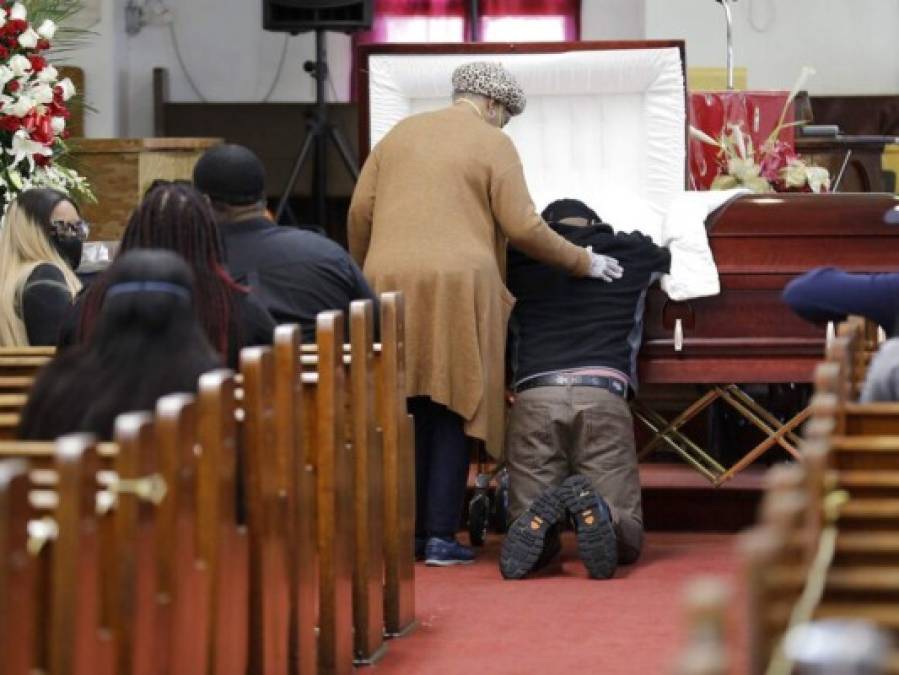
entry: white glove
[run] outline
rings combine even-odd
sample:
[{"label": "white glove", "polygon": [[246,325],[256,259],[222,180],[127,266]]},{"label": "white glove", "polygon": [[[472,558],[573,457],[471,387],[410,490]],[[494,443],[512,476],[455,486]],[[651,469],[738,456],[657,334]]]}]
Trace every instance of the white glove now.
[{"label": "white glove", "polygon": [[587,246],[586,249],[589,252],[591,260],[588,277],[600,279],[606,282],[611,282],[622,277],[623,269],[615,258],[607,256],[593,253],[592,246]]}]

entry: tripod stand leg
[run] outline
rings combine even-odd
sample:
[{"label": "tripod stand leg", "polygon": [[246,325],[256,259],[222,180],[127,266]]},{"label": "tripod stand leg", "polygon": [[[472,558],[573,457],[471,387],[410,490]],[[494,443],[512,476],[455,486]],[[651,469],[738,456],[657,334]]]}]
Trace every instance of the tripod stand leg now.
[{"label": "tripod stand leg", "polygon": [[290,176],[280,200],[278,204],[275,218],[276,222],[280,222],[282,216],[288,204],[292,191],[296,184],[303,166],[311,150],[319,132],[314,128],[310,128],[301,150],[293,166]]},{"label": "tripod stand leg", "polygon": [[359,176],[359,172],[358,165],[354,158],[351,150],[346,140],[339,130],[332,125],[328,125],[328,134],[337,149],[340,156],[347,170],[354,180],[358,180]]}]

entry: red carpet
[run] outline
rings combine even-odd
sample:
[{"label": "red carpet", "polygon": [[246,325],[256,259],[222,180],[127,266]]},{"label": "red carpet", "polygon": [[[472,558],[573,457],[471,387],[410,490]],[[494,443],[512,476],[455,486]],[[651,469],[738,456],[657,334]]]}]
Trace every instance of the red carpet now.
[{"label": "red carpet", "polygon": [[553,575],[520,581],[503,581],[497,568],[500,538],[491,538],[475,565],[440,570],[417,565],[416,596],[420,627],[409,636],[390,642],[385,659],[372,670],[382,675],[398,674],[457,675],[472,673],[495,675],[595,674],[610,675],[650,675],[671,673],[671,665],[685,642],[681,598],[684,581],[696,575],[711,574],[732,579],[737,567],[733,534],[649,533],[642,560],[635,566],[620,568],[615,579],[606,581],[589,580],[577,557],[573,535],[566,533],[562,564]]}]

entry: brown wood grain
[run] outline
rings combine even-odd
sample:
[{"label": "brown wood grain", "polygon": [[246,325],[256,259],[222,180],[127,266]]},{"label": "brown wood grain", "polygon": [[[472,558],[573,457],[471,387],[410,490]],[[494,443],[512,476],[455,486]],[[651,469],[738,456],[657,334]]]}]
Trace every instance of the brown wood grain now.
[{"label": "brown wood grain", "polygon": [[275,447],[273,358],[270,347],[243,348],[240,358],[244,389],[244,416],[243,431],[247,479],[247,505],[250,551],[250,671],[257,673],[286,673],[289,664],[290,618],[289,528],[292,523],[286,491],[283,487],[285,471]]},{"label": "brown wood grain", "polygon": [[20,459],[3,459],[0,463],[0,652],[2,656],[4,673],[11,675],[31,675],[35,666],[35,632],[38,609],[36,605],[36,569],[33,559],[27,552],[27,524],[33,513],[28,500],[29,483],[27,462]]},{"label": "brown wood grain", "polygon": [[349,413],[351,417],[353,455],[355,466],[354,492],[355,508],[355,558],[353,588],[354,635],[356,661],[369,664],[381,658],[386,647],[384,640],[384,554],[383,547],[384,525],[384,476],[382,436],[376,425],[376,414],[374,400],[374,308],[371,300],[356,300],[350,304],[350,337],[351,351]]},{"label": "brown wood grain", "polygon": [[220,369],[202,375],[199,382],[198,437],[202,455],[199,472],[199,501],[197,506],[199,550],[210,579],[209,608],[210,625],[209,656],[208,661],[210,672],[220,675],[246,675],[248,660],[249,549],[246,528],[238,526],[236,513],[238,453],[238,430],[235,415],[236,410],[234,372]]},{"label": "brown wood grain", "polygon": [[385,548],[385,620],[387,635],[402,635],[415,627],[414,568],[414,518],[415,508],[414,485],[415,460],[413,427],[406,409],[404,322],[404,306],[402,293],[393,292],[380,295],[381,352],[376,362],[376,406],[383,439],[385,514],[384,544]]},{"label": "brown wood grain", "polygon": [[294,535],[290,538],[291,610],[291,661],[295,666],[297,675],[312,675],[317,672],[317,632],[318,582],[316,476],[313,466],[307,462],[307,446],[314,445],[313,439],[304,434],[305,418],[316,413],[304,408],[304,398],[299,355],[301,351],[301,328],[296,324],[277,326],[274,337],[276,444],[277,452],[284,457],[278,462],[285,466],[286,487],[289,497],[289,530]]},{"label": "brown wood grain", "polygon": [[207,138],[143,139],[84,139],[73,139],[71,146],[72,165],[90,182],[98,203],[81,205],[83,215],[91,224],[90,240],[95,241],[118,241],[132,211],[138,204],[144,192],[154,179],[191,179],[194,163],[206,149],[221,142],[220,139]]},{"label": "brown wood grain", "polygon": [[[115,544],[115,557],[111,569],[115,569],[112,624],[117,642],[117,674],[122,675],[152,675],[158,672],[156,635],[157,621],[156,508],[131,494],[119,494],[114,516]],[[119,448],[115,466],[119,479],[132,480],[155,474],[157,467],[152,416],[146,413],[127,413],[116,418],[114,436]]]},{"label": "brown wood grain", "polygon": [[345,411],[345,368],[342,357],[345,331],[343,314],[335,310],[318,314],[316,326],[319,357],[317,385],[315,394],[318,495],[318,529],[320,569],[319,646],[319,670],[323,673],[341,675],[353,672],[353,610],[352,606],[353,560],[353,463],[347,445]]},{"label": "brown wood grain", "polygon": [[172,675],[188,675],[207,672],[209,625],[209,581],[206,568],[201,565],[197,534],[198,458],[195,453],[197,433],[196,408],[193,395],[172,394],[159,399],[156,408],[156,439],[161,473],[167,484],[167,495],[158,510],[158,594],[161,600],[158,624],[160,667]]},{"label": "brown wood grain", "polygon": [[[96,513],[97,475],[99,461],[93,439],[86,435],[74,435],[58,439],[55,455],[58,505],[54,515],[58,528],[58,536],[51,546],[52,568],[50,590],[52,594],[49,639],[49,671],[63,675],[90,675],[107,670],[111,664],[100,666],[99,622],[100,614],[100,542],[98,518]],[[109,659],[108,650],[103,658]]]}]

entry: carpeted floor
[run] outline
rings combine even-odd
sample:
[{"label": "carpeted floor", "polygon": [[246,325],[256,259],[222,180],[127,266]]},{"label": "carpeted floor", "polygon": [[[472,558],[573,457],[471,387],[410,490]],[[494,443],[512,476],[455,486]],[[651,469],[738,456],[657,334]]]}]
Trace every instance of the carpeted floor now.
[{"label": "carpeted floor", "polygon": [[620,569],[612,581],[590,581],[577,558],[573,534],[565,534],[562,563],[552,575],[520,581],[503,581],[498,570],[499,537],[491,538],[474,566],[438,569],[417,565],[416,596],[420,626],[412,635],[390,642],[387,656],[371,671],[384,675],[456,675],[476,673],[487,675],[547,675],[576,673],[580,675],[653,675],[670,673],[673,661],[684,643],[684,627],[681,597],[684,581],[696,575],[711,574],[731,580],[736,571],[733,534],[649,533],[643,558],[637,565]]}]

